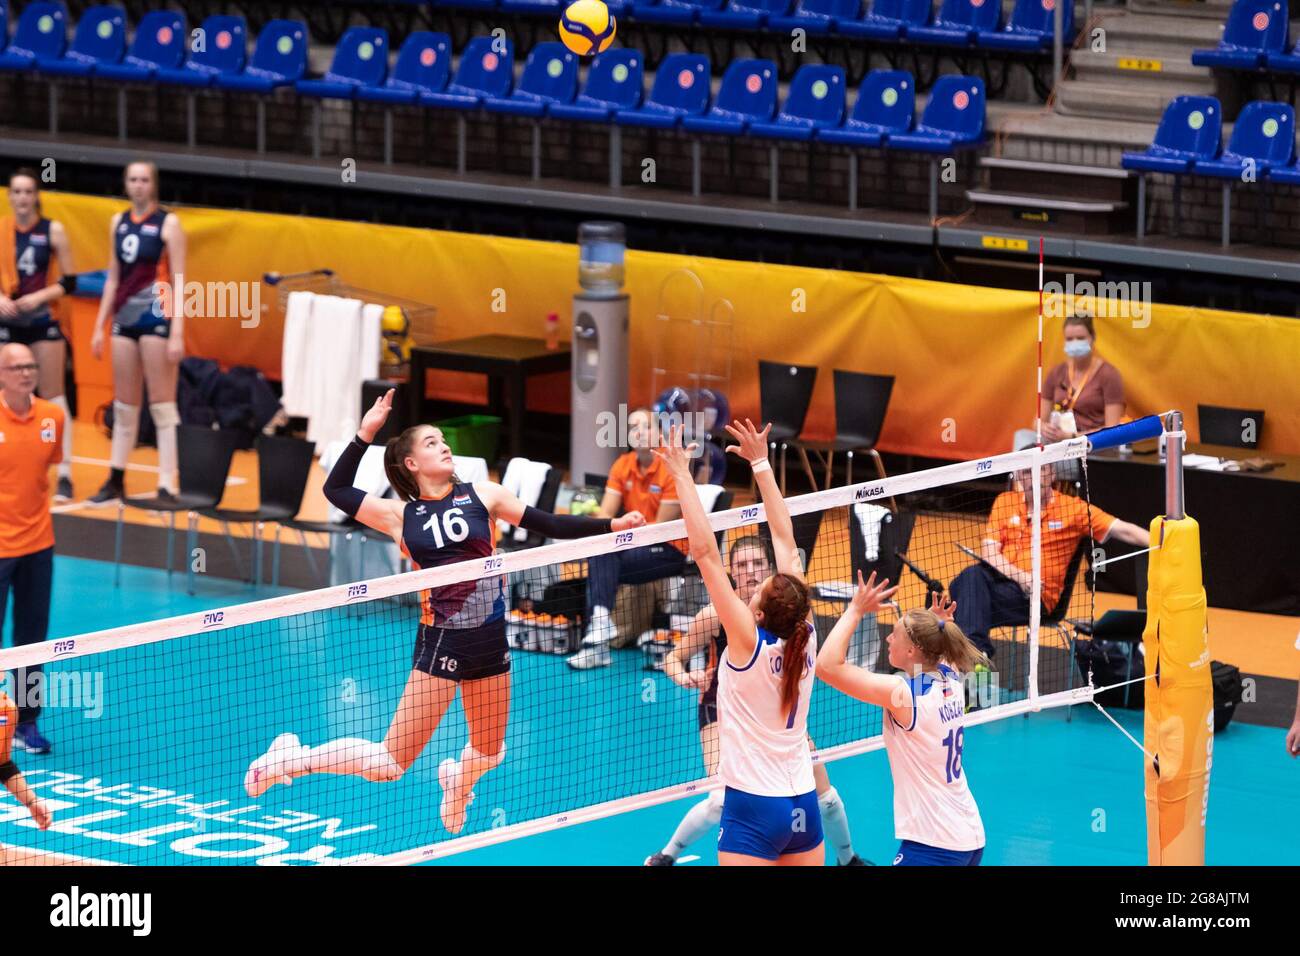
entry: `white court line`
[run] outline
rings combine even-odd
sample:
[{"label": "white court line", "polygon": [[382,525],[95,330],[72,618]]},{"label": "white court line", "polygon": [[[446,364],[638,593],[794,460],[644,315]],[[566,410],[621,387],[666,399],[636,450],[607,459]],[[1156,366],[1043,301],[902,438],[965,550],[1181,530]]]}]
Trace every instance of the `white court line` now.
[{"label": "white court line", "polygon": [[676,864],[682,864],[694,862],[699,860],[702,858],[697,855],[688,855],[680,857],[676,860]]},{"label": "white court line", "polygon": [[[83,457],[74,455],[72,459],[73,463],[87,464],[105,467],[112,467],[111,461]],[[156,466],[127,463],[126,471],[137,471],[158,474],[160,469]],[[247,484],[248,480],[238,476],[228,476],[226,485],[240,485]]]}]

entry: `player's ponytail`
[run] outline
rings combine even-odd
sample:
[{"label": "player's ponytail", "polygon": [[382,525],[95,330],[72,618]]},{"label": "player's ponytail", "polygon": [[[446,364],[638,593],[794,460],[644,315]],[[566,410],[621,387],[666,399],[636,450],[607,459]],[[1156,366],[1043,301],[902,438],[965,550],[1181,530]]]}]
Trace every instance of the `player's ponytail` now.
[{"label": "player's ponytail", "polygon": [[761,606],[764,628],[785,642],[782,664],[781,695],[782,708],[788,713],[797,701],[799,683],[807,666],[805,658],[811,627],[807,619],[810,609],[809,590],[807,584],[800,577],[778,571],[772,578],[764,594]]},{"label": "player's ponytail", "polygon": [[926,668],[931,669],[943,661],[961,674],[971,673],[978,664],[990,666],[987,658],[966,636],[954,622],[941,620],[930,610],[912,609],[903,616],[904,626],[910,639],[922,652]]}]

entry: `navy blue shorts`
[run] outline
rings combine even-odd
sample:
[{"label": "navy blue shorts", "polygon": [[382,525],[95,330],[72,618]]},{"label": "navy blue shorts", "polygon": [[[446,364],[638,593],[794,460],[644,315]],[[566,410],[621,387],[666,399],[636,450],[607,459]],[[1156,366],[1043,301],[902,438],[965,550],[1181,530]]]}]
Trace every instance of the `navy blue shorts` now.
[{"label": "navy blue shorts", "polygon": [[420,626],[413,657],[412,667],[431,676],[458,682],[477,680],[508,673],[511,666],[511,657],[506,636],[506,625],[504,617],[475,628],[449,628]]},{"label": "navy blue shorts", "polygon": [[149,316],[149,321],[130,327],[124,327],[115,322],[112,326],[111,335],[120,336],[137,341],[147,334],[164,338],[169,337],[171,325],[169,320],[160,320]]},{"label": "navy blue shorts", "polygon": [[23,324],[10,324],[0,322],[0,344],[15,344],[30,345],[44,341],[66,341],[65,337],[58,323],[48,316]]},{"label": "navy blue shorts", "polygon": [[754,795],[728,787],[725,791],[717,851],[744,855],[775,861],[781,856],[805,852],[818,847],[823,841],[821,814],[815,790],[796,797],[771,797]]},{"label": "navy blue shorts", "polygon": [[907,840],[903,840],[893,863],[894,866],[980,866],[983,852],[982,847],[973,851],[963,851],[943,849]]}]

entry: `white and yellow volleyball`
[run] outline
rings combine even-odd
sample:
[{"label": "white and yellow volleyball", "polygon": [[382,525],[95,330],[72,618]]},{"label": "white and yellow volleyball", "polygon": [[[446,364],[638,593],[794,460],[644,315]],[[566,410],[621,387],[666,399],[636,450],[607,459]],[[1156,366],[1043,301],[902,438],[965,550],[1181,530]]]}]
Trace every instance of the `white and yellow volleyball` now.
[{"label": "white and yellow volleyball", "polygon": [[613,41],[616,31],[616,20],[605,3],[600,0],[576,0],[565,9],[559,23],[559,37],[568,49],[581,56],[590,56],[605,51]]}]

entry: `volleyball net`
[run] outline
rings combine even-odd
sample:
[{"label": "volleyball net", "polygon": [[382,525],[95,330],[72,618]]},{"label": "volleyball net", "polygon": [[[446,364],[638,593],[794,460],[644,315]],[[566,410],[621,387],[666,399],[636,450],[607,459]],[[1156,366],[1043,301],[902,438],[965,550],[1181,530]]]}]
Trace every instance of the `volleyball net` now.
[{"label": "volleyball net", "polygon": [[[140,864],[263,864],[416,863],[702,793],[718,784],[706,774],[696,686],[717,662],[711,643],[689,654],[681,641],[708,598],[698,572],[673,542],[685,543],[683,521],[512,551],[482,559],[91,633],[0,653],[11,697],[42,688],[40,725],[57,749],[46,756],[15,755],[28,784],[53,812],[53,826],[41,832],[7,792],[0,790],[0,844],[45,854],[47,862],[96,860]],[[965,676],[970,724],[1091,699],[1091,691],[1072,663],[1072,622],[1092,620],[1092,539],[1086,533],[1067,549],[1041,547],[1045,499],[1056,494],[1089,511],[1084,437],[1057,444],[788,498],[811,589],[817,633],[823,640],[845,608],[858,570],[900,583],[896,606],[866,617],[853,636],[848,658],[863,667],[889,671],[887,636],[901,611],[928,606],[930,593],[950,589],[961,574],[997,575],[980,561],[992,514],[1025,545],[1010,556],[1030,578],[1026,614],[988,629],[993,668]],[[344,737],[383,742],[410,676],[422,590],[471,589],[483,578],[500,593],[510,645],[512,691],[491,717],[505,723],[505,759],[478,782],[460,833],[448,832],[441,817],[440,762],[460,755],[469,730],[459,695],[400,778],[385,783],[331,773],[304,776],[250,799],[243,787],[249,766],[279,734],[293,733],[309,748]],[[808,723],[817,761],[840,759],[881,747],[882,711],[816,683]],[[579,670],[569,664],[590,628],[593,582],[611,567],[641,569],[614,589],[606,664]],[[734,543],[767,535],[765,508],[756,504],[710,514],[726,559]],[[664,835],[648,834],[646,852]]]}]

